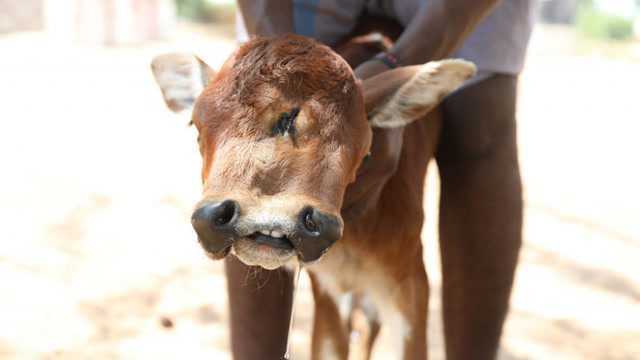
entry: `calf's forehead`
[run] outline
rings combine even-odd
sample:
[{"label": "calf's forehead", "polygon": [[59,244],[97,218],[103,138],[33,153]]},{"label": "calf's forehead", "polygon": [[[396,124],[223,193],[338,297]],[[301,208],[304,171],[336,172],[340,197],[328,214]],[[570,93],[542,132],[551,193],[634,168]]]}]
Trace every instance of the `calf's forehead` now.
[{"label": "calf's forehead", "polygon": [[258,118],[266,109],[290,106],[306,107],[308,113],[320,122],[328,124],[337,121],[362,121],[362,119],[351,119],[356,114],[363,115],[364,109],[358,107],[362,94],[351,69],[345,61],[329,48],[313,40],[293,35],[279,38],[257,38],[240,47],[227,62],[199,99],[194,112],[194,121],[207,122],[239,114],[243,118]]}]

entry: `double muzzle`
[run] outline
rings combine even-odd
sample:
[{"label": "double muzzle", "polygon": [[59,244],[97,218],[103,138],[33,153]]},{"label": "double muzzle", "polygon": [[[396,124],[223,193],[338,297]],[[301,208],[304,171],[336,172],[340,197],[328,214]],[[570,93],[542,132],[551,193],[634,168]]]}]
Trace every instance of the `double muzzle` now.
[{"label": "double muzzle", "polygon": [[336,216],[324,213],[311,206],[305,206],[293,217],[282,217],[277,214],[273,216],[266,216],[261,219],[242,218],[239,203],[233,200],[226,200],[221,202],[212,202],[202,203],[194,212],[191,219],[192,224],[198,236],[199,241],[206,251],[214,258],[222,258],[228,254],[235,241],[244,238],[278,249],[295,251],[302,262],[312,262],[319,259],[341,236],[343,227],[341,219]]}]

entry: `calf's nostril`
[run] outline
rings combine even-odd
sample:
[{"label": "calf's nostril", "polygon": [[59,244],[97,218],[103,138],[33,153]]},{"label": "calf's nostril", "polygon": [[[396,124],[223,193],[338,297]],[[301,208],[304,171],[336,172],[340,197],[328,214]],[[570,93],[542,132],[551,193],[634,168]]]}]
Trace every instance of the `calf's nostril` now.
[{"label": "calf's nostril", "polygon": [[236,202],[232,200],[225,200],[225,201],[215,206],[212,210],[212,214],[211,220],[215,226],[223,226],[229,224],[234,218],[237,212],[238,207]]},{"label": "calf's nostril", "polygon": [[318,226],[316,222],[313,218],[313,214],[314,210],[311,208],[307,208],[303,213],[303,222],[304,226],[308,231],[313,233],[318,232]]},{"label": "calf's nostril", "polygon": [[342,221],[338,216],[320,211],[308,205],[300,212],[294,235],[291,240],[300,258],[303,262],[309,262],[317,260],[342,236]]},{"label": "calf's nostril", "polygon": [[235,233],[234,224],[237,220],[239,216],[239,205],[234,200],[227,200],[220,203],[205,203],[194,211],[191,221],[193,227],[198,236],[199,242],[212,257],[218,259],[227,255],[234,239]]}]

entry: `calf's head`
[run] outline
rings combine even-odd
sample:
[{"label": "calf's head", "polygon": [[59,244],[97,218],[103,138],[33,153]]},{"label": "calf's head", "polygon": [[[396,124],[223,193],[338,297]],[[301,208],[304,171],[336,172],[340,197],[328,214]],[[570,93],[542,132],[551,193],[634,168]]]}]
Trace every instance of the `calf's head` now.
[{"label": "calf's head", "polygon": [[318,259],[342,236],[343,225],[340,210],[347,185],[355,180],[357,170],[369,150],[371,138],[371,126],[398,127],[424,116],[447,94],[455,89],[476,70],[472,64],[458,60],[448,60],[392,70],[360,83],[346,62],[329,48],[307,38],[290,35],[282,37],[254,39],[242,45],[216,73],[194,55],[166,54],[153,59],[152,69],[167,104],[174,111],[192,109],[192,120],[199,132],[199,146],[203,161],[202,171],[203,195],[192,216],[192,223],[200,242],[210,257],[220,259],[231,251],[244,263],[274,269],[293,259],[308,263]]}]

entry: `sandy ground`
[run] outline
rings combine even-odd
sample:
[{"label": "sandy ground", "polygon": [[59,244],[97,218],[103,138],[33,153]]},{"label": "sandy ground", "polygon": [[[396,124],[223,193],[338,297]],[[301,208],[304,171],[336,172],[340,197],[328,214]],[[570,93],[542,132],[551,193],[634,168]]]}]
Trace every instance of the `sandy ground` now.
[{"label": "sandy ground", "polygon": [[[225,286],[221,263],[211,262],[201,253],[189,224],[190,210],[199,193],[199,161],[193,129],[186,126],[186,116],[168,114],[152,79],[147,63],[154,54],[169,50],[195,50],[214,65],[220,64],[234,46],[226,37],[179,32],[174,41],[127,48],[97,48],[65,46],[50,42],[43,34],[22,34],[0,37],[0,165],[0,303],[1,307],[0,358],[133,359],[215,358],[229,359]],[[535,34],[526,72],[522,77],[519,113],[519,131],[526,196],[525,244],[501,351],[500,359],[640,359],[640,173],[638,140],[640,65],[639,59],[615,60],[596,54],[575,55],[570,49],[572,37],[540,27]],[[425,255],[431,278],[430,354],[433,359],[443,359],[435,218],[424,229]],[[309,331],[313,315],[308,281],[304,276],[297,299],[293,346],[294,358],[308,359]],[[393,358],[391,349],[383,334],[376,359]],[[430,187],[428,207],[434,210],[438,187]]]}]

